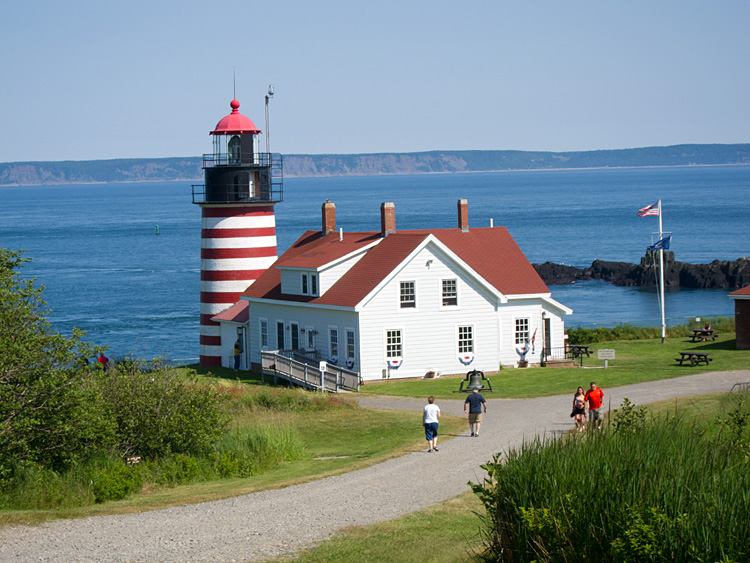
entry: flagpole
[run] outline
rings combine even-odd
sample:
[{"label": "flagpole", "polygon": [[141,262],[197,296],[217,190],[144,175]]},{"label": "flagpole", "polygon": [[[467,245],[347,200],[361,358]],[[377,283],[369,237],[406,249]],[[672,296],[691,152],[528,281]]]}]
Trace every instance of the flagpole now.
[{"label": "flagpole", "polygon": [[[664,291],[664,250],[662,244],[659,253],[660,251],[660,277],[661,309],[662,331],[662,345],[665,341],[666,333]],[[660,198],[658,203],[659,213],[659,240],[663,239],[662,214],[662,206]]]}]

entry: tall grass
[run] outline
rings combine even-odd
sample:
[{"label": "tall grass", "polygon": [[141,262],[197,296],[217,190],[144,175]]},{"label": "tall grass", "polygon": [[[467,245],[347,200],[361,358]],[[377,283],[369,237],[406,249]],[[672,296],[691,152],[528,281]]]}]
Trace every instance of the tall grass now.
[{"label": "tall grass", "polygon": [[489,477],[483,484],[472,486],[486,507],[487,541],[492,556],[502,561],[747,561],[750,557],[750,462],[747,426],[749,410],[746,402],[733,408],[711,429],[674,418],[662,418],[643,425],[622,425],[619,430],[585,436],[574,435],[555,441],[534,440],[509,453],[503,465],[497,457],[486,467]]},{"label": "tall grass", "polygon": [[0,509],[43,509],[72,508],[125,498],[145,488],[167,487],[231,477],[247,477],[267,471],[283,463],[301,459],[305,454],[302,438],[295,427],[270,411],[264,418],[240,425],[229,431],[206,454],[190,456],[182,454],[143,460],[138,465],[128,465],[117,455],[99,455],[80,461],[62,473],[30,463],[13,464],[11,478],[0,492]]},{"label": "tall grass", "polygon": [[[585,328],[574,328],[567,331],[570,344],[588,344],[618,340],[637,340],[661,338],[661,327],[655,326],[646,327],[624,324],[612,328],[600,327],[595,329]],[[692,335],[692,330],[703,326],[702,322],[692,321],[685,324],[672,326],[667,329],[667,337],[672,338],[686,337]],[[718,333],[735,333],[735,318],[717,317],[712,324],[713,329]]]}]

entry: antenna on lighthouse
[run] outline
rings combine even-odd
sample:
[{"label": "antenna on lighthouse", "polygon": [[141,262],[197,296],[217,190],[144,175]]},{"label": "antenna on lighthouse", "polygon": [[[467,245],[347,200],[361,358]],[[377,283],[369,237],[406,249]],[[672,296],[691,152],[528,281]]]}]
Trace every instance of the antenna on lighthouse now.
[{"label": "antenna on lighthouse", "polygon": [[236,99],[236,70],[234,66],[233,69],[233,99]]},{"label": "antenna on lighthouse", "polygon": [[274,89],[273,84],[269,84],[267,95],[265,97],[265,114],[266,136],[266,153],[270,155],[270,144],[269,121],[269,109],[268,111],[269,103],[269,99],[273,97],[274,93]]}]

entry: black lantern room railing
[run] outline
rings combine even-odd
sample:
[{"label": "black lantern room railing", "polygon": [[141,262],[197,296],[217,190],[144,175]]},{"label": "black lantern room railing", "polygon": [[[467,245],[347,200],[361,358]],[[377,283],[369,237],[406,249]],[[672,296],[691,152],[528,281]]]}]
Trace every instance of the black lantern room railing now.
[{"label": "black lantern room railing", "polygon": [[203,166],[205,173],[205,184],[192,185],[192,202],[198,204],[262,203],[274,203],[283,201],[283,177],[282,154],[255,153],[250,161],[243,162],[239,155],[209,154],[203,156]]}]

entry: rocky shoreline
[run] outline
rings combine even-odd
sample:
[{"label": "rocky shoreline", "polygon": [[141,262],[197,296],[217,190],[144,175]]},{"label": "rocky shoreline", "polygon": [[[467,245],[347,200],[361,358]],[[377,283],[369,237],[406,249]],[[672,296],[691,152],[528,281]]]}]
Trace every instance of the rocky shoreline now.
[{"label": "rocky shoreline", "polygon": [[[639,264],[595,260],[590,267],[582,268],[548,262],[533,265],[540,276],[547,285],[562,285],[589,280],[603,280],[618,286],[656,286],[658,282],[659,261],[648,254],[641,259]],[[750,285],[750,258],[746,257],[733,261],[723,261],[715,260],[708,264],[693,264],[675,261],[673,252],[665,252],[665,287],[673,287],[703,289],[737,289]]]}]

